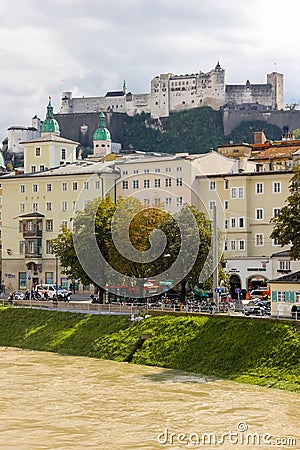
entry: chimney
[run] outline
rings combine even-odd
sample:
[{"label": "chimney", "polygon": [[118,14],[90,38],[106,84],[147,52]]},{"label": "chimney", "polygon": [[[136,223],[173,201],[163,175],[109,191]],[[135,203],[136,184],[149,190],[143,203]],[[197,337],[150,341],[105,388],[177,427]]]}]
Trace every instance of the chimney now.
[{"label": "chimney", "polygon": [[257,131],[259,132],[254,132],[254,144],[264,144],[266,141],[267,140],[265,135],[263,131]]}]

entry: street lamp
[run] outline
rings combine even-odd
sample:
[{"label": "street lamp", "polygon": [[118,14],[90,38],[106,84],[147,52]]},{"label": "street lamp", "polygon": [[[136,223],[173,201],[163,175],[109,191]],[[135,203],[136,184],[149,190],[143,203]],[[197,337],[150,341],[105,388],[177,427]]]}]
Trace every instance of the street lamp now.
[{"label": "street lamp", "polygon": [[[165,279],[164,285],[165,295],[165,303],[166,305],[167,295],[167,282],[168,278],[166,276]],[[163,255],[164,258],[168,258],[171,257],[171,254],[169,253]]]},{"label": "street lamp", "polygon": [[55,267],[56,271],[56,279],[55,284],[56,282],[56,288],[58,285],[58,266],[59,256],[54,257],[56,258],[56,263]]}]

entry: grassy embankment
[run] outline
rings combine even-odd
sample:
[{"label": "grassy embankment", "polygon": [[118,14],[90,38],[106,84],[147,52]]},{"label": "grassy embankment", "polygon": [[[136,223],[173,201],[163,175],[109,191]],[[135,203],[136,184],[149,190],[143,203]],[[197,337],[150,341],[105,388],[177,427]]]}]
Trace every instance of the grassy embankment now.
[{"label": "grassy embankment", "polygon": [[73,313],[25,309],[1,308],[0,313],[0,345],[37,350],[57,352],[70,355],[79,355],[176,369],[248,383],[300,392],[300,341],[299,324],[262,319],[234,318],[211,316],[155,316],[129,326],[128,316],[84,315]]}]

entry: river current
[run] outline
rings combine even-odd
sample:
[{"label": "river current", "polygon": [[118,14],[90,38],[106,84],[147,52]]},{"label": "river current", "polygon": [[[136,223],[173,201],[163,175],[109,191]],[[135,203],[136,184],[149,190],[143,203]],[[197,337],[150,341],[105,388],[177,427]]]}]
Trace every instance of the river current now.
[{"label": "river current", "polygon": [[44,352],[29,351],[2,347],[0,351],[0,386],[1,390],[0,405],[0,450],[36,450],[40,449],[81,450],[89,449],[100,450],[145,450],[168,449],[178,450],[187,448],[202,449],[300,449],[300,398],[298,394],[203,377],[172,370],[79,357],[66,356]]}]

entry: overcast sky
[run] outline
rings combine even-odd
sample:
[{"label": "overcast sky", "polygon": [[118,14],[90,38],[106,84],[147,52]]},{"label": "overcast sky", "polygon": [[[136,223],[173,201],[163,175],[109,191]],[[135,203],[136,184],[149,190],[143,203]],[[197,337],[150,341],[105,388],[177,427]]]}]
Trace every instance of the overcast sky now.
[{"label": "overcast sky", "polygon": [[211,71],[218,60],[226,72],[226,83],[244,84],[248,78],[251,83],[266,83],[266,74],[275,70],[284,74],[285,103],[300,102],[300,66],[299,53],[300,41],[298,1],[254,0],[248,1],[232,0],[32,0],[0,0],[0,94],[1,98],[0,127],[0,140],[6,136],[8,127],[17,125],[30,126],[32,117],[36,114],[44,120],[49,95],[51,95],[55,113],[60,109],[62,91],[72,91],[74,96],[102,96],[109,90],[120,90],[125,77],[128,90],[134,93],[150,93],[150,81],[155,75],[168,72],[179,74]]}]

